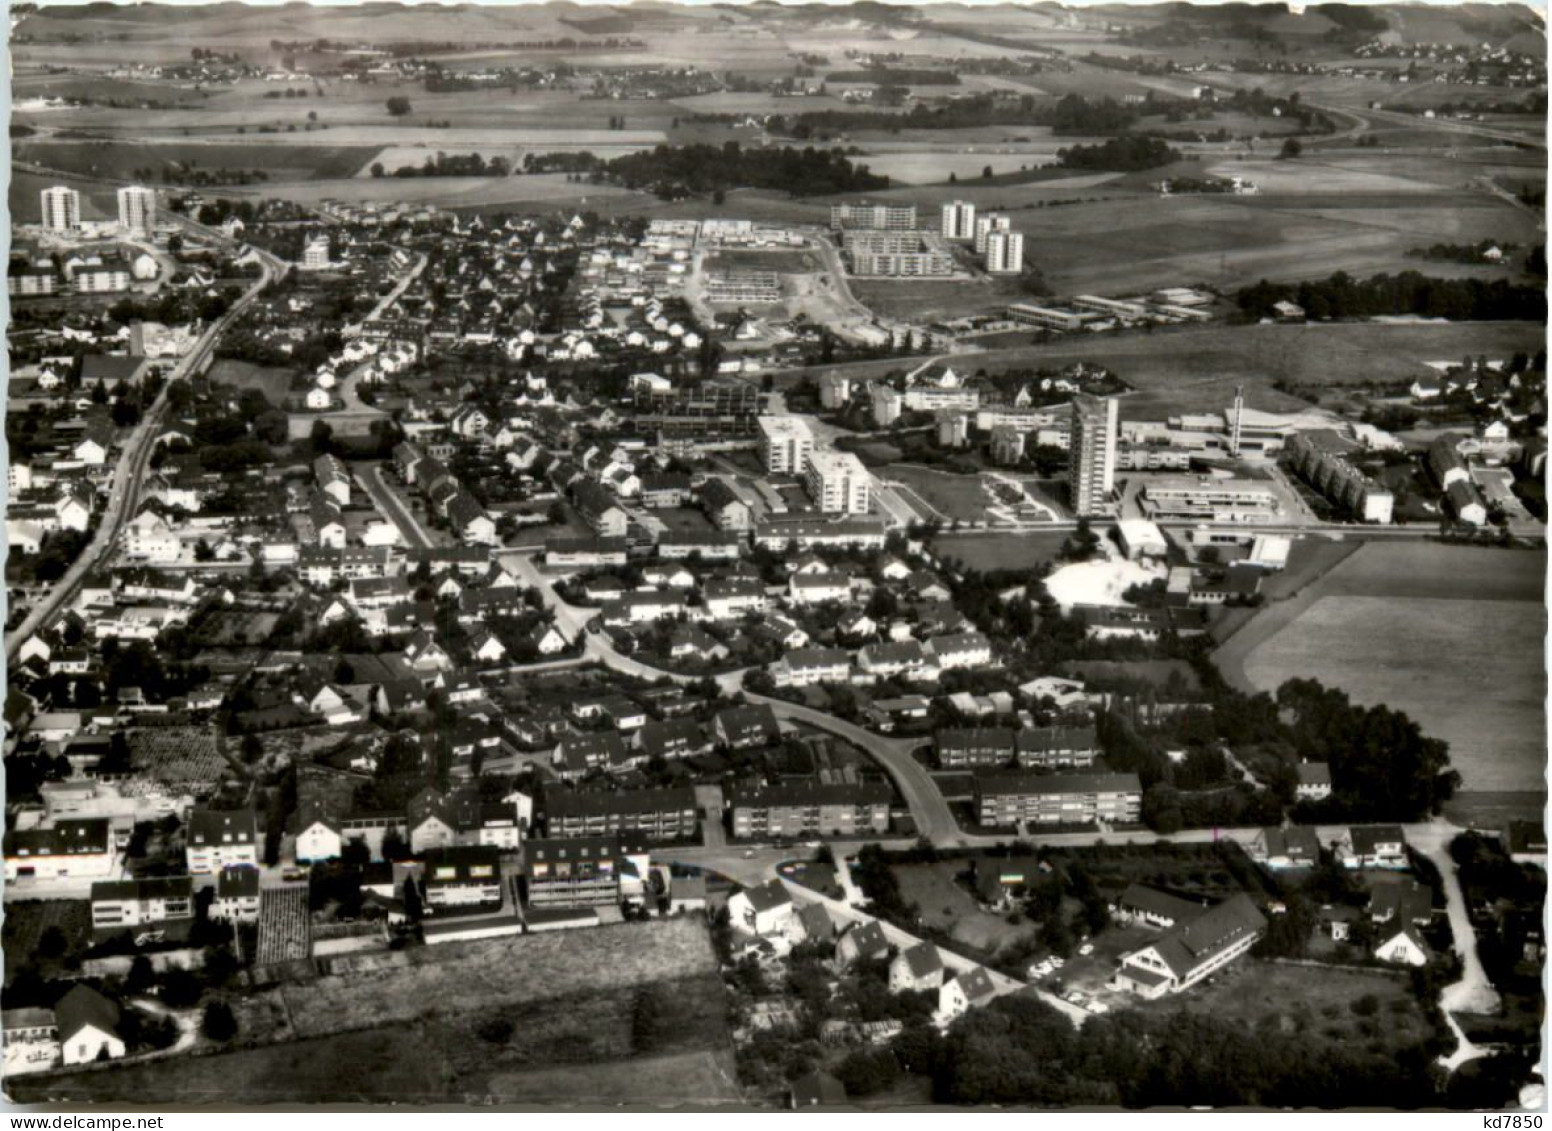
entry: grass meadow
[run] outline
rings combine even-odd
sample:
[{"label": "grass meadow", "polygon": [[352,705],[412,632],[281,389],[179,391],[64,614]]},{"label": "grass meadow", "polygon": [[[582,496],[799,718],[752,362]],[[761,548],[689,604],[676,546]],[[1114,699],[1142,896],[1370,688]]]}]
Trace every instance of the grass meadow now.
[{"label": "grass meadow", "polygon": [[1546,734],[1543,706],[1545,676],[1542,658],[1547,621],[1542,602],[1546,555],[1467,547],[1371,542],[1316,582],[1262,626],[1254,620],[1219,653],[1239,660],[1245,683],[1269,691],[1291,677],[1312,677],[1343,688],[1359,703],[1385,703],[1412,716],[1428,734],[1448,741],[1466,791],[1533,792],[1544,789]]}]

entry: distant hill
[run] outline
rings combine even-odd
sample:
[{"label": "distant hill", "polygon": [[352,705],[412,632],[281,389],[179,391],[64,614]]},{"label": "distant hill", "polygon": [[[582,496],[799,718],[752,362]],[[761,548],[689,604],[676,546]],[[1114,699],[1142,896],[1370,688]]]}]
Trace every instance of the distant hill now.
[{"label": "distant hill", "polygon": [[1296,12],[1286,3],[1105,3],[1090,7],[1055,3],[971,5],[938,1],[917,6],[862,0],[843,7],[824,3],[784,4],[769,0],[740,4],[687,5],[664,0],[619,5],[579,4],[564,0],[516,6],[464,4],[421,6],[378,0],[350,6],[289,3],[269,8],[234,2],[184,6],[159,3],[116,4],[95,0],[81,5],[51,5],[32,12],[18,10],[18,31],[25,39],[147,42],[174,35],[181,42],[210,44],[317,38],[489,43],[526,37],[597,37],[655,33],[713,21],[799,29],[844,20],[882,29],[979,26],[996,34],[1035,33],[1050,29],[1113,25],[1216,38],[1306,41],[1333,36],[1367,38],[1380,35],[1399,43],[1443,42],[1485,44],[1532,52],[1544,49],[1546,28],[1539,14],[1525,4],[1383,4],[1315,3]]}]

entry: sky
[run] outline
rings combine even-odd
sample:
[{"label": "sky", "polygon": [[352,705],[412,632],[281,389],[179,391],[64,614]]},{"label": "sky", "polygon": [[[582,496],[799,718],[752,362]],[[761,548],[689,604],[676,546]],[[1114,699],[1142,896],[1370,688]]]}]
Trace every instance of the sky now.
[{"label": "sky", "polygon": [[[1477,2],[1500,6],[1517,3],[1539,14],[1545,23],[1545,4],[1523,0],[1475,0]],[[452,0],[452,5],[473,4],[495,6],[522,6],[512,0]],[[924,0],[925,3],[944,2],[961,4],[965,6],[991,5],[1007,3],[1011,0]],[[575,4],[628,7],[631,0],[568,0]],[[1060,0],[1066,7],[1082,7],[1106,3],[1125,3],[1129,0]],[[1424,4],[1444,7],[1460,5],[1461,0],[1401,0],[1408,4]],[[739,3],[741,0],[667,0],[667,2],[698,6],[720,3]],[[815,3],[838,7],[847,6],[852,0],[789,0],[793,3]],[[351,6],[362,0],[308,0],[319,6]],[[215,2],[215,0],[155,0],[159,3],[191,6]],[[240,0],[251,6],[276,6],[296,0]],[[439,6],[441,0],[398,0],[411,6]],[[1212,6],[1237,0],[1188,0],[1194,4]],[[1297,13],[1303,10],[1305,4],[1289,3],[1291,10]],[[909,4],[912,0],[885,0],[890,3]],[[74,6],[67,4],[44,4],[45,7]],[[1138,0],[1145,3],[1156,0]]]}]

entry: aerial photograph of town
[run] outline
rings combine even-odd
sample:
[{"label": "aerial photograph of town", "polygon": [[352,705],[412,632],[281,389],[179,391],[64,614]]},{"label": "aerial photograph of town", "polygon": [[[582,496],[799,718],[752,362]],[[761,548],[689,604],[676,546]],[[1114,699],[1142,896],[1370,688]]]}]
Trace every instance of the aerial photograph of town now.
[{"label": "aerial photograph of town", "polygon": [[12,1105],[527,1105],[550,1109],[1316,1109],[1544,1111],[1547,55],[1544,11],[1516,3],[587,3],[11,3],[4,744],[3,1093]]}]

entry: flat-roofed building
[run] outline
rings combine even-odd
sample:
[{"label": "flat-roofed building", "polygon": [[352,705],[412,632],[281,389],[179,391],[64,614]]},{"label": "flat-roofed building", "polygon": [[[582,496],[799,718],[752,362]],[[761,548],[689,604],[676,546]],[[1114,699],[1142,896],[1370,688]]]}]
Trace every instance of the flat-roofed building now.
[{"label": "flat-roofed building", "polygon": [[1157,478],[1147,483],[1142,492],[1142,505],[1149,518],[1156,522],[1202,522],[1224,524],[1249,524],[1274,522],[1284,515],[1280,495],[1269,482],[1224,477],[1175,475]]},{"label": "flat-roofed building", "polygon": [[804,474],[815,447],[813,432],[804,417],[790,414],[765,414],[758,418],[762,441],[762,457],[766,469],[770,474],[800,476]]},{"label": "flat-roofed building", "polygon": [[978,821],[985,827],[1012,827],[1020,824],[1043,825],[1086,825],[1101,821],[1110,824],[1135,824],[1140,818],[1142,787],[1136,773],[1052,775],[1020,772],[977,776],[974,789]]},{"label": "flat-roofed building", "polygon": [[918,228],[917,207],[913,204],[887,204],[863,202],[845,202],[831,205],[830,226],[835,231],[858,229],[865,230],[910,231]]},{"label": "flat-roofed building", "polygon": [[1118,402],[1114,399],[1081,395],[1073,399],[1069,449],[1069,471],[1071,500],[1074,512],[1081,518],[1110,514],[1114,492],[1118,433]]},{"label": "flat-roofed building", "polygon": [[809,455],[805,476],[805,483],[810,496],[819,510],[825,513],[866,514],[870,509],[872,476],[857,456],[850,452],[814,451]]}]

